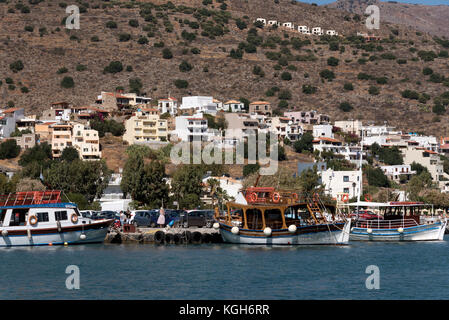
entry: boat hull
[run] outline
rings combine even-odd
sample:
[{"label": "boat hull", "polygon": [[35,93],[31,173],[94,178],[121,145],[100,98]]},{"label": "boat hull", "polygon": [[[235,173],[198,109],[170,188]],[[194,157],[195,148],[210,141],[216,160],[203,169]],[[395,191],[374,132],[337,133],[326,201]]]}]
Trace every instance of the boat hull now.
[{"label": "boat hull", "polygon": [[[8,231],[7,235],[0,235],[0,247],[23,246],[32,246],[53,245],[74,244],[95,243],[99,243],[103,242],[110,226],[113,220],[107,220],[71,227],[62,227],[59,232],[57,228],[34,229],[32,228],[28,229],[24,228],[20,229],[14,228],[16,229],[2,228]],[[83,233],[86,237],[80,237]]]},{"label": "boat hull", "polygon": [[350,241],[434,241],[443,240],[447,222],[446,220],[434,223],[403,228],[402,232],[399,232],[398,229],[370,229],[370,233],[368,228],[362,228],[352,227],[350,235]]},{"label": "boat hull", "polygon": [[256,230],[240,229],[238,235],[231,232],[232,227],[222,223],[220,223],[220,233],[224,242],[239,244],[270,245],[338,245],[347,244],[349,240],[350,226],[350,221],[340,223],[325,225],[326,224],[312,226],[298,227],[295,233],[288,232],[288,229],[283,229],[273,230],[272,235],[267,236],[260,230]]}]

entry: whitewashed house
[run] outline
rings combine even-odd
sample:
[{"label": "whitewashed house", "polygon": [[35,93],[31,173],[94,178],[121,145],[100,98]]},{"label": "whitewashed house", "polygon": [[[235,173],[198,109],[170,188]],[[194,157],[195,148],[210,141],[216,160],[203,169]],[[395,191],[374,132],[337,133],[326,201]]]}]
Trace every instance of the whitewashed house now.
[{"label": "whitewashed house", "polygon": [[331,169],[327,169],[326,171],[319,171],[319,175],[321,176],[321,181],[325,188],[325,193],[335,198],[342,193],[347,194],[350,199],[358,196],[360,192],[360,186],[361,172],[357,170],[358,171],[335,171]]},{"label": "whitewashed house", "polygon": [[291,22],[286,22],[282,24],[282,28],[283,27],[287,29],[294,29],[294,24]]},{"label": "whitewashed house", "polygon": [[262,22],[264,26],[265,24],[266,26],[267,21],[266,23],[266,19],[262,18],[258,18],[257,17],[256,22]]},{"label": "whitewashed house", "polygon": [[318,35],[320,36],[324,34],[324,33],[321,27],[314,27],[316,28],[312,28],[312,34],[314,35]]},{"label": "whitewashed house", "polygon": [[313,137],[316,138],[323,137],[334,138],[333,130],[333,126],[329,124],[323,124],[319,125],[314,125],[313,128]]},{"label": "whitewashed house", "polygon": [[159,99],[158,102],[158,107],[161,114],[168,113],[169,113],[172,117],[177,115],[178,110],[177,99],[170,97],[166,99]]},{"label": "whitewashed house", "polygon": [[401,176],[405,176],[407,180],[409,180],[411,176],[411,175],[416,174],[416,171],[412,171],[410,165],[392,165],[388,166],[382,166],[380,167],[381,169],[387,177],[394,181],[399,182],[401,178]]},{"label": "whitewashed house", "polygon": [[225,102],[223,106],[223,110],[225,111],[236,112],[243,112],[244,110],[244,103],[236,100],[230,100],[226,102]]},{"label": "whitewashed house", "polygon": [[208,128],[208,121],[203,117],[202,113],[191,116],[179,116],[175,118],[175,129],[172,133],[172,136],[177,136],[177,138],[184,142],[200,141],[209,141],[212,134]]},{"label": "whitewashed house", "polygon": [[189,110],[189,109],[194,111],[194,113],[205,113],[215,115],[217,112],[217,105],[214,101],[213,97],[209,96],[189,96],[187,97],[183,97],[182,100],[182,104],[180,108],[181,111]]},{"label": "whitewashed house", "polygon": [[326,33],[326,35],[335,36],[339,35],[338,34],[335,30],[327,30]]},{"label": "whitewashed house", "polygon": [[280,22],[279,22],[275,20],[269,20],[268,23],[269,26],[280,26]]}]

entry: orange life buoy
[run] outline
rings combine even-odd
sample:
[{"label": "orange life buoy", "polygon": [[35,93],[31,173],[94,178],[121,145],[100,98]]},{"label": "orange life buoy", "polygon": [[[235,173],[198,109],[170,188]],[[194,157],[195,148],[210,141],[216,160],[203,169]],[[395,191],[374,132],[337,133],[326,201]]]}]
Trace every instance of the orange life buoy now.
[{"label": "orange life buoy", "polygon": [[344,194],[342,197],[342,201],[345,203],[349,201],[349,195],[348,194]]},{"label": "orange life buoy", "polygon": [[251,193],[250,197],[251,201],[255,202],[256,200],[257,202],[258,197],[257,193],[253,192],[254,193]]},{"label": "orange life buoy", "polygon": [[77,217],[76,213],[73,213],[71,216],[71,220],[75,225],[78,221],[78,215]]},{"label": "orange life buoy", "polygon": [[372,202],[372,198],[370,194],[366,194],[364,198],[365,198],[365,201],[370,202]]},{"label": "orange life buoy", "polygon": [[31,215],[33,216],[30,216],[28,221],[30,225],[35,225],[38,221],[37,217],[35,215]]},{"label": "orange life buoy", "polygon": [[278,203],[280,200],[280,194],[278,192],[274,192],[276,193],[273,193],[272,200],[274,203]]}]

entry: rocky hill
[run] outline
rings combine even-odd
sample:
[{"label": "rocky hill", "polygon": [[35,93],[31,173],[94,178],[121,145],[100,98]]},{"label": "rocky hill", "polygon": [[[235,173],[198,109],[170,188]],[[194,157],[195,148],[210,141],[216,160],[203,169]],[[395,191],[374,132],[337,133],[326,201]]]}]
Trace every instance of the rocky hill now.
[{"label": "rocky hill", "polygon": [[418,29],[418,30],[442,37],[449,35],[449,26],[447,22],[449,21],[449,5],[424,5],[401,3],[394,1],[386,1],[382,2],[378,0],[339,0],[328,5],[326,7],[340,9],[351,13],[364,15],[366,7],[373,4],[379,6],[381,15],[381,20],[392,23],[401,24]]},{"label": "rocky hill", "polygon": [[[63,21],[67,4],[61,1],[39,0],[17,1],[0,1],[0,71],[1,77],[0,102],[3,106],[12,101],[16,106],[24,106],[27,113],[37,113],[57,101],[67,101],[75,105],[90,105],[102,90],[112,91],[119,87],[130,90],[130,79],[133,88],[156,99],[170,95],[180,98],[185,95],[212,95],[221,100],[245,98],[249,100],[262,99],[270,101],[280,113],[290,109],[305,110],[314,109],[331,115],[333,120],[359,118],[365,121],[388,122],[405,130],[419,131],[441,135],[449,135],[448,118],[443,106],[448,103],[448,97],[443,94],[449,90],[449,60],[446,55],[449,45],[446,41],[407,26],[383,23],[376,35],[383,37],[380,42],[365,43],[356,33],[367,32],[360,16],[339,10],[287,0],[233,0],[111,1],[78,1],[80,12],[80,30],[67,30]],[[339,37],[308,36],[278,28],[254,26],[253,21],[259,17],[309,26],[337,30]],[[106,68],[112,61],[120,61],[118,68]],[[433,74],[423,75],[423,68],[432,68]],[[435,103],[440,116],[431,111]],[[408,90],[404,98],[401,93]]]}]

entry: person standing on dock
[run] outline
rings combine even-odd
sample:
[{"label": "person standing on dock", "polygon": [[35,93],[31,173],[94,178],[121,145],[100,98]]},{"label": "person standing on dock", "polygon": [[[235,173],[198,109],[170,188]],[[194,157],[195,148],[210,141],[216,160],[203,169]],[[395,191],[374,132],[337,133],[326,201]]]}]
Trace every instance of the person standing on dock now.
[{"label": "person standing on dock", "polygon": [[120,213],[120,217],[121,225],[123,226],[125,222],[126,218],[126,216],[124,212],[122,210]]},{"label": "person standing on dock", "polygon": [[164,227],[165,223],[165,210],[161,207],[159,216],[157,222],[157,223],[159,226],[160,227]]}]

